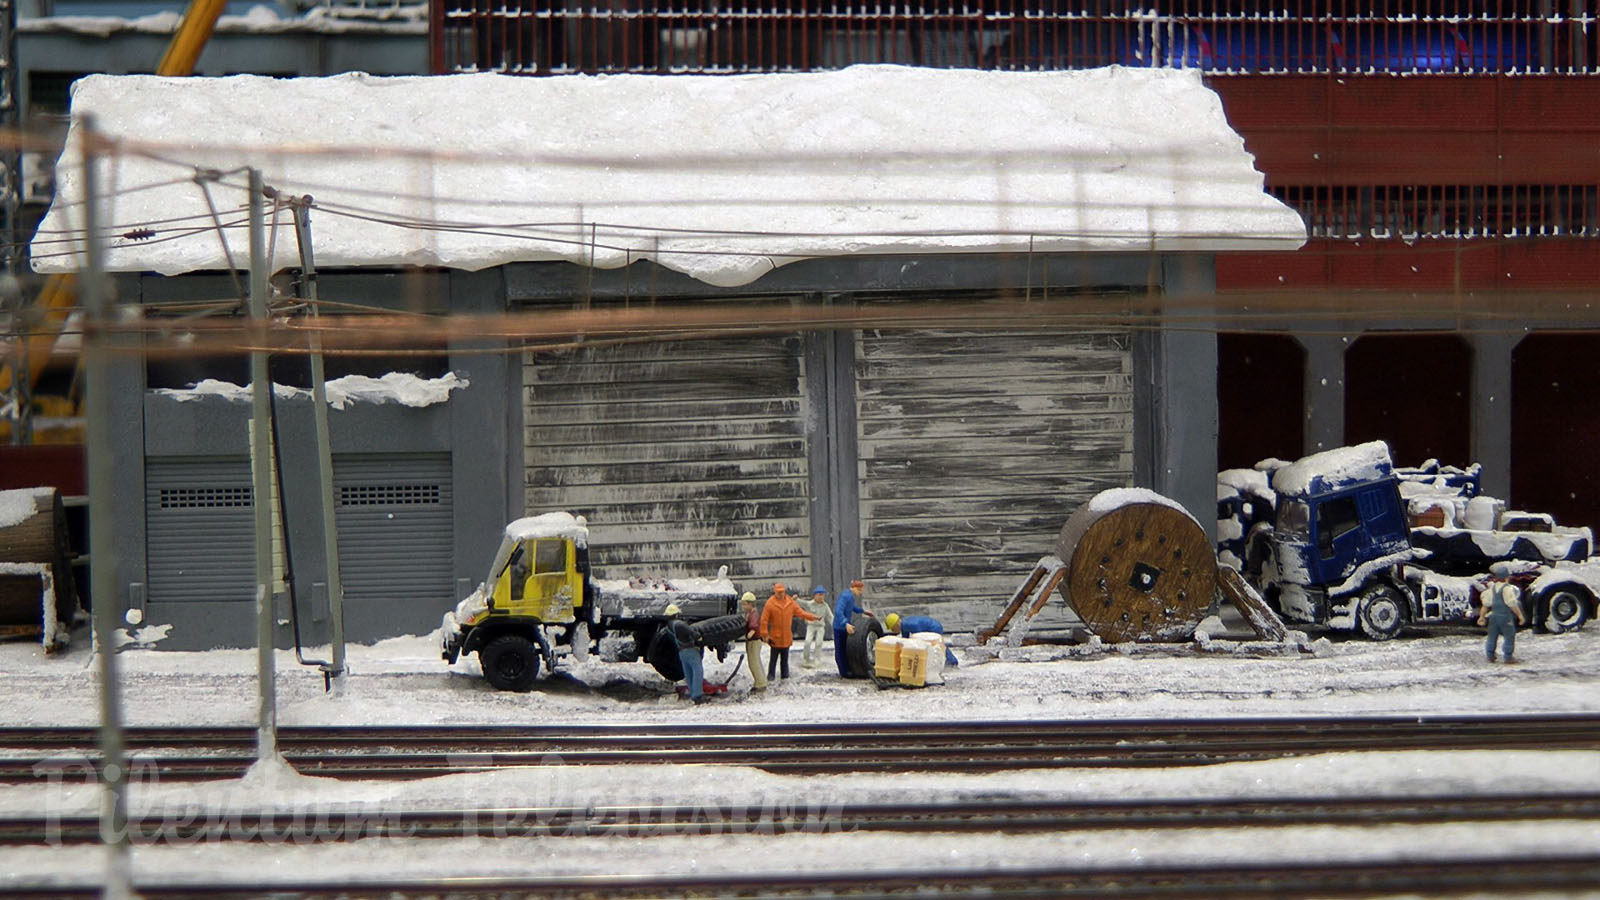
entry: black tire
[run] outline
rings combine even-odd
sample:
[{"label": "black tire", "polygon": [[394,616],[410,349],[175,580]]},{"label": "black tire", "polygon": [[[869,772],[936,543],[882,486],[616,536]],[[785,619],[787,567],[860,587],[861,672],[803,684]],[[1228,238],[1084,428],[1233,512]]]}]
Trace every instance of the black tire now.
[{"label": "black tire", "polygon": [[1539,607],[1543,612],[1543,628],[1550,633],[1557,634],[1580,629],[1589,620],[1592,598],[1582,589],[1570,584],[1559,584],[1548,589],[1540,596]]},{"label": "black tire", "polygon": [[852,678],[871,678],[875,670],[874,647],[877,639],[884,634],[884,628],[876,618],[858,614],[852,620],[850,624],[854,626],[854,633],[847,636],[846,652]]},{"label": "black tire", "polygon": [[725,615],[694,622],[690,626],[699,644],[705,647],[715,647],[728,644],[742,638],[746,632],[746,618],[742,615]]},{"label": "black tire", "polygon": [[531,688],[539,673],[540,653],[534,642],[520,635],[506,634],[493,639],[479,651],[480,663],[485,678],[496,689],[509,691],[524,692]]},{"label": "black tire", "polygon": [[1404,599],[1396,589],[1388,585],[1375,585],[1361,595],[1356,613],[1359,628],[1369,638],[1376,641],[1386,641],[1398,635],[1405,625],[1409,617]]},{"label": "black tire", "polygon": [[672,682],[680,681],[684,675],[676,643],[665,626],[658,629],[650,640],[644,659],[664,678]]}]

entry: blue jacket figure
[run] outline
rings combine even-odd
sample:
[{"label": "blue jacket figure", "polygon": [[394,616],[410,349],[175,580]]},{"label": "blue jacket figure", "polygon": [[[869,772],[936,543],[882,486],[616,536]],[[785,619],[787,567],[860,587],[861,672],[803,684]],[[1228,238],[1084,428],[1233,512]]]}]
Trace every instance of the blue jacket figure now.
[{"label": "blue jacket figure", "polygon": [[1488,601],[1481,606],[1477,624],[1488,626],[1485,650],[1489,663],[1496,660],[1497,641],[1504,641],[1504,659],[1507,664],[1517,661],[1513,657],[1516,625],[1525,623],[1525,616],[1519,601],[1521,590],[1509,583],[1502,582],[1491,586],[1487,589]]},{"label": "blue jacket figure", "polygon": [[841,677],[850,677],[850,669],[847,654],[847,638],[854,630],[850,622],[854,615],[866,613],[858,601],[858,596],[865,590],[862,580],[851,581],[851,587],[841,592],[835,605],[833,621],[835,655],[838,672]]},{"label": "blue jacket figure", "polygon": [[[917,633],[934,633],[941,636],[945,634],[941,621],[929,616],[900,616],[896,613],[891,613],[885,618],[885,623],[890,632],[896,632],[902,637],[909,637]],[[945,660],[947,666],[959,666],[959,661],[946,643],[945,648]]]},{"label": "blue jacket figure", "polygon": [[696,704],[702,703],[706,699],[703,693],[703,652],[688,624],[678,618],[681,611],[677,604],[669,604],[663,612],[669,617],[668,631],[677,647],[681,665],[688,691],[688,697]]}]

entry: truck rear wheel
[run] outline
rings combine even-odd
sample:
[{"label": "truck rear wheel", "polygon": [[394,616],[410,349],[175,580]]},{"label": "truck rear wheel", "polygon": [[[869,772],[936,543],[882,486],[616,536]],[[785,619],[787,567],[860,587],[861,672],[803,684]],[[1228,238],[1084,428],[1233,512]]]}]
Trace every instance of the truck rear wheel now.
[{"label": "truck rear wheel", "polygon": [[512,634],[505,634],[491,640],[479,653],[481,666],[486,680],[494,687],[500,690],[524,692],[530,689],[538,675],[540,654],[534,643],[526,637]]},{"label": "truck rear wheel", "polygon": [[1540,599],[1540,606],[1544,611],[1543,626],[1546,631],[1552,633],[1561,633],[1582,628],[1589,618],[1589,607],[1590,599],[1579,589],[1571,585],[1562,584],[1547,590]]},{"label": "truck rear wheel", "polygon": [[1405,603],[1398,591],[1387,585],[1379,585],[1370,588],[1362,595],[1357,613],[1358,624],[1362,632],[1372,640],[1381,641],[1389,640],[1398,634],[1408,620]]}]

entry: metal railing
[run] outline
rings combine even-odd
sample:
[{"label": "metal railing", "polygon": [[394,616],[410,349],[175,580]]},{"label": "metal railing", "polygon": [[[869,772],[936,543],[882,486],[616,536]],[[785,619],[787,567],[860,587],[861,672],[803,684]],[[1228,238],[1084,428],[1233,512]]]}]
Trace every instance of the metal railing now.
[{"label": "metal railing", "polygon": [[920,3],[769,0],[432,0],[432,62],[437,71],[499,71],[534,74],[607,73],[733,73],[825,70],[860,63],[898,63],[932,67],[1019,70],[1080,69],[1114,64],[1194,68],[1217,74],[1595,74],[1598,60],[1596,0],[1516,0],[1491,5],[1441,2],[1325,2],[1231,3],[1208,0],[1162,3],[1088,2],[1067,7],[1039,0],[941,0]]},{"label": "metal railing", "polygon": [[1525,185],[1275,186],[1269,192],[1302,214],[1311,237],[1340,240],[1437,239],[1600,237],[1600,189],[1593,185]]}]

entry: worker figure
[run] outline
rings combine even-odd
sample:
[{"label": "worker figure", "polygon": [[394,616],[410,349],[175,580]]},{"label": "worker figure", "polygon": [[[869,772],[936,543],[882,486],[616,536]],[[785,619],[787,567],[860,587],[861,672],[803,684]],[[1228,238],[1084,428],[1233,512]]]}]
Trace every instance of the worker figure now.
[{"label": "worker figure", "polygon": [[1504,640],[1504,662],[1515,663],[1514,652],[1516,626],[1525,623],[1526,619],[1520,603],[1520,589],[1508,582],[1500,582],[1487,588],[1488,602],[1481,604],[1478,624],[1488,626],[1485,650],[1488,661],[1495,662],[1497,643]]},{"label": "worker figure", "polygon": [[820,656],[825,632],[832,629],[833,617],[832,607],[827,590],[824,586],[819,585],[814,588],[810,598],[805,604],[816,618],[807,620],[801,664],[803,668],[814,668]]},{"label": "worker figure", "polygon": [[784,584],[776,583],[773,587],[773,593],[765,603],[760,619],[760,635],[771,647],[766,676],[769,680],[777,677],[778,665],[781,659],[781,678],[786,679],[790,677],[789,654],[793,641],[793,617],[798,616],[809,621],[818,618],[801,608],[796,600],[788,594]]},{"label": "worker figure", "polygon": [[841,592],[835,605],[833,623],[836,664],[840,677],[850,677],[850,669],[847,652],[847,637],[855,631],[850,619],[857,614],[869,614],[860,604],[858,598],[864,595],[864,583],[859,579],[851,582],[850,588]]},{"label": "worker figure", "polygon": [[699,645],[690,626],[680,618],[681,610],[676,604],[668,604],[663,613],[669,618],[668,631],[677,647],[681,665],[688,690],[688,698],[697,704],[705,702],[706,698],[703,692],[703,650]]},{"label": "worker figure", "polygon": [[[886,628],[892,634],[898,634],[902,637],[909,637],[918,633],[934,633],[942,636],[945,634],[941,621],[929,616],[908,616],[902,617],[897,613],[889,613],[885,619]],[[959,661],[955,656],[949,646],[944,644],[946,666],[959,666]]]},{"label": "worker figure", "polygon": [[752,676],[755,691],[762,691],[766,689],[768,681],[761,664],[761,616],[757,606],[757,598],[753,592],[745,592],[741,598],[741,605],[746,618],[746,628],[745,643],[747,664]]}]

